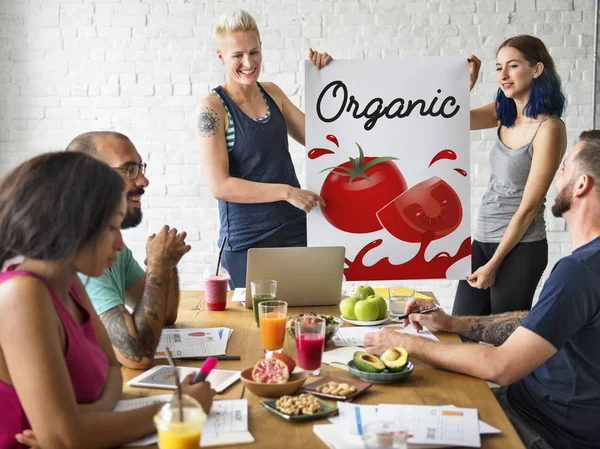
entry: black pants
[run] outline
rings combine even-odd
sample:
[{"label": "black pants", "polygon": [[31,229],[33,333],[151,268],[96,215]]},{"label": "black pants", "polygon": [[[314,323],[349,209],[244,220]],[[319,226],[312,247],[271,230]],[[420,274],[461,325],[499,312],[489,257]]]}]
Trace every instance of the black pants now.
[{"label": "black pants", "polygon": [[[547,239],[538,241],[522,243],[518,243],[504,259],[496,273],[495,283],[488,289],[477,289],[470,286],[467,281],[460,281],[456,293],[452,314],[461,316],[470,315],[481,316],[511,311],[530,310],[537,285],[548,263],[548,248]],[[472,273],[490,260],[498,247],[499,243],[484,243],[474,240],[472,244]]]},{"label": "black pants", "polygon": [[[222,264],[227,270],[231,277],[229,284],[231,289],[246,287],[247,257],[248,249],[236,251],[223,251]],[[276,235],[270,237],[252,246],[255,248],[283,247],[307,247],[306,234],[302,234],[296,238],[292,238],[285,241],[281,240],[280,236]]]}]

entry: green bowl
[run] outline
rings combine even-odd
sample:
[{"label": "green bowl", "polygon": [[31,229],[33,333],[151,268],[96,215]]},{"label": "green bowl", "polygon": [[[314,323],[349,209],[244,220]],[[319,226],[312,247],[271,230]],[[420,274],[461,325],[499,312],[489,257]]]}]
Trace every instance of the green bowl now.
[{"label": "green bowl", "polygon": [[319,398],[315,398],[321,406],[321,410],[311,415],[306,415],[302,414],[298,415],[289,415],[282,412],[276,408],[276,401],[262,401],[260,404],[269,411],[282,418],[291,421],[305,421],[323,419],[334,415],[338,413],[337,407],[326,402]]},{"label": "green bowl", "polygon": [[[326,327],[325,336],[325,344],[331,340],[343,323],[341,319],[337,317],[330,316],[330,322],[332,318],[334,323],[328,323]],[[300,317],[309,314],[300,314],[287,318],[286,328],[288,333],[295,340],[295,328],[294,323],[296,319]],[[326,319],[329,316],[322,315],[318,315]]]},{"label": "green bowl", "polygon": [[366,381],[381,384],[391,384],[396,383],[410,375],[414,369],[414,365],[409,361],[403,370],[398,372],[392,372],[384,371],[380,373],[374,373],[358,370],[352,361],[348,361],[348,366],[350,373]]}]

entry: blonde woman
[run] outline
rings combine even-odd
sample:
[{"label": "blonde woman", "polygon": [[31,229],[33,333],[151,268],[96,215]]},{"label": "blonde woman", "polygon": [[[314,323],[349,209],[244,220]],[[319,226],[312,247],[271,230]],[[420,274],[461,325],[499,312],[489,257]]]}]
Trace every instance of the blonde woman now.
[{"label": "blonde woman", "polygon": [[[301,144],[305,145],[305,116],[275,83],[258,83],[262,62],[260,33],[253,17],[245,11],[237,10],[220,16],[216,26],[217,55],[226,70],[226,81],[200,101],[197,111],[196,133],[205,176],[212,195],[218,200],[220,219],[219,245],[227,237],[222,261],[231,275],[231,287],[245,287],[247,249],[253,247],[306,246],[306,215],[319,203],[324,206],[324,202],[317,194],[300,188],[288,147],[288,135]],[[321,54],[311,50],[310,58],[319,70],[332,59],[325,53]]]}]

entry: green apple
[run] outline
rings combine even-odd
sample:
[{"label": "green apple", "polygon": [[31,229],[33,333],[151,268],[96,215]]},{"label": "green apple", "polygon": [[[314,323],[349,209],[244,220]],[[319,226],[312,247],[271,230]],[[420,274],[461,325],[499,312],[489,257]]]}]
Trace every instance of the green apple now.
[{"label": "green apple", "polygon": [[375,302],[378,306],[379,314],[378,312],[377,320],[380,320],[385,318],[387,313],[387,304],[385,300],[382,296],[378,295],[371,295],[373,296],[369,296],[366,300],[367,301]]},{"label": "green apple", "polygon": [[356,297],[349,297],[344,299],[340,303],[340,309],[342,316],[346,318],[351,320],[355,320],[356,316],[354,311],[356,303],[360,300]]},{"label": "green apple", "polygon": [[376,302],[372,301],[368,301],[358,301],[355,306],[354,311],[358,320],[363,321],[372,321],[376,320],[379,313],[379,308]]},{"label": "green apple", "polygon": [[366,298],[375,294],[375,293],[372,287],[368,286],[361,286],[357,287],[354,293],[354,297],[355,296],[361,300],[365,300]]}]

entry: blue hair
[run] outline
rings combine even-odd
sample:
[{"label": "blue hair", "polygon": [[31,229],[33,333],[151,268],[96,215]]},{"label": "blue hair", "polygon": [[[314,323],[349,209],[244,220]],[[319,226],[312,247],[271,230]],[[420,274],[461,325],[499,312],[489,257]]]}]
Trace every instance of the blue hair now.
[{"label": "blue hair", "polygon": [[[531,88],[528,101],[523,110],[524,115],[535,119],[541,114],[546,114],[561,117],[564,113],[566,101],[561,85],[560,77],[556,71],[554,62],[542,41],[534,36],[522,35],[507,39],[499,48],[498,53],[504,46],[509,46],[519,51],[532,66],[540,61],[544,65],[544,69],[539,77],[534,79]],[[501,89],[498,89],[495,100],[496,110],[496,119],[500,121],[502,126],[510,127],[514,124],[517,114],[515,101],[506,97]]]},{"label": "blue hair", "polygon": [[[523,115],[536,119],[540,113],[561,117],[564,113],[566,102],[565,96],[562,90],[560,81],[544,70],[538,78],[534,79],[528,102],[523,109]],[[506,97],[499,87],[495,100],[496,104],[496,117],[503,126],[509,127],[513,125],[515,121],[517,113],[515,101]]]}]

